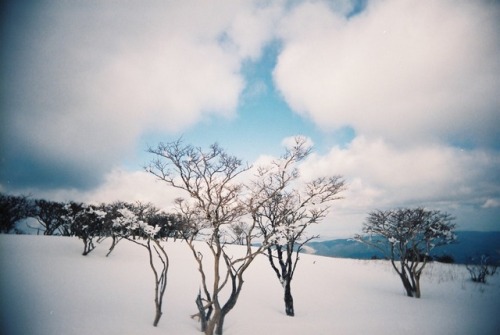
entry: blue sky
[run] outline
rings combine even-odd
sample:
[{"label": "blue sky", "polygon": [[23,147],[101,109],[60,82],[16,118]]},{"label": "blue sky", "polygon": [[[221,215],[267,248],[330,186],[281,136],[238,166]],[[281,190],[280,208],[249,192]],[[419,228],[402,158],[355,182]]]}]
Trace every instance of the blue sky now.
[{"label": "blue sky", "polygon": [[424,206],[453,213],[461,230],[500,230],[500,154],[499,41],[500,4],[489,1],[420,1],[414,0],[356,1],[344,0],[244,1],[222,0],[217,2],[188,0],[180,2],[72,2],[62,1],[4,2],[2,12],[1,54],[0,191],[54,199],[94,202],[119,200],[152,202],[165,208],[176,194],[154,180],[141,169],[151,158],[145,152],[147,146],[180,138],[201,147],[217,142],[231,153],[252,164],[266,156],[279,156],[286,138],[298,135],[307,136],[314,144],[314,153],[300,168],[305,179],[328,174],[343,174],[349,187],[324,224],[314,229],[325,237],[348,235],[358,231],[369,210],[405,206]]},{"label": "blue sky", "polygon": [[[143,147],[163,141],[174,141],[181,137],[187,142],[203,144],[217,142],[225,147],[230,152],[237,153],[240,158],[251,163],[262,155],[271,155],[278,156],[283,153],[282,139],[299,135],[303,135],[311,138],[315,144],[314,151],[325,153],[333,145],[346,146],[355,136],[354,130],[349,125],[328,132],[324,131],[310,120],[293,112],[274,85],[272,76],[272,72],[276,65],[276,60],[281,46],[279,42],[273,41],[264,47],[260,59],[243,62],[241,72],[246,84],[239,99],[236,115],[229,117],[213,117],[205,119],[188,129],[171,134],[159,133],[150,133],[143,137],[140,142]],[[144,159],[148,159],[147,155]]]}]

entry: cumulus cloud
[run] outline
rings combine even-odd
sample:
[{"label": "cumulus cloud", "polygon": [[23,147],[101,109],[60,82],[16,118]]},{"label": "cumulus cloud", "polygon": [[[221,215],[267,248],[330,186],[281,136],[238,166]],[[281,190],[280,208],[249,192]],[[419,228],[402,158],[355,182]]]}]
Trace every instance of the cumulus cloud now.
[{"label": "cumulus cloud", "polygon": [[274,72],[274,80],[288,103],[297,112],[307,116],[324,129],[333,129],[349,124],[360,134],[372,137],[382,137],[401,144],[417,141],[441,140],[472,141],[476,144],[491,144],[498,139],[497,123],[500,100],[498,93],[500,86],[500,40],[498,36],[500,17],[500,6],[494,1],[435,1],[431,2],[388,0],[384,1],[370,1],[364,11],[350,18],[337,14],[324,2],[306,2],[298,6],[284,19],[279,31],[284,44]]},{"label": "cumulus cloud", "polygon": [[402,206],[407,204],[414,205],[436,202],[459,203],[475,203],[479,205],[500,191],[497,185],[498,174],[496,168],[500,162],[500,155],[482,151],[467,151],[445,146],[419,146],[408,149],[401,149],[382,140],[370,141],[363,137],[358,137],[346,148],[333,147],[325,156],[313,155],[302,166],[304,176],[336,173],[345,176],[350,186],[347,192],[345,207],[366,209],[375,204],[379,206]]},{"label": "cumulus cloud", "polygon": [[[78,186],[82,184],[102,181],[103,174],[120,163],[124,156],[133,151],[140,135],[149,130],[177,133],[211,115],[233,117],[245,82],[240,72],[241,62],[259,57],[262,47],[273,36],[272,23],[280,12],[280,5],[245,1],[222,1],[215,3],[193,1],[171,2],[154,2],[147,6],[140,2],[127,2],[125,7],[112,2],[88,2],[80,3],[57,1],[33,5],[10,3],[6,8],[5,34],[2,40],[4,54],[2,88],[3,111],[6,115],[2,141],[5,170],[11,170],[28,156],[36,173],[37,161],[48,166],[46,175],[39,175],[38,182],[49,186],[51,179],[61,181],[57,176],[72,169],[77,177],[68,179],[65,186]],[[2,179],[17,183],[27,178],[7,172]]]},{"label": "cumulus cloud", "polygon": [[[214,2],[188,0],[150,3],[131,1],[119,6],[112,2],[77,2],[57,1],[33,3],[11,2],[7,5],[1,40],[0,191],[22,190],[35,196],[58,200],[101,201],[150,201],[162,207],[178,196],[144,172],[131,172],[118,167],[136,153],[139,138],[149,131],[178,134],[203,120],[214,117],[233,118],[238,108],[247,101],[279,91],[286,102],[294,111],[311,120],[328,135],[342,127],[353,130],[348,142],[311,155],[300,167],[305,179],[334,173],[344,175],[349,186],[344,199],[334,204],[332,221],[345,223],[335,231],[353,231],[353,225],[359,225],[368,211],[383,207],[430,205],[465,213],[461,221],[487,215],[492,228],[500,194],[498,111],[500,107],[500,41],[499,37],[500,5],[493,1],[446,0],[427,2],[415,0],[334,1],[310,0],[299,1],[225,0]],[[241,69],[245,61],[256,65],[270,40],[279,46],[273,76],[275,87],[261,77],[247,84]],[[471,143],[472,150],[457,149],[455,143]],[[310,134],[321,147],[324,133]],[[269,162],[273,157],[263,155],[255,164]],[[288,148],[293,138],[285,138],[281,144]],[[274,59],[264,58],[268,67],[274,66]]]},{"label": "cumulus cloud", "polygon": [[[305,179],[312,176],[338,174],[346,179],[348,189],[343,193],[344,199],[335,203],[329,221],[336,223],[335,230],[341,234],[343,230],[352,234],[359,228],[367,213],[376,209],[422,206],[457,213],[457,221],[462,229],[473,229],[478,216],[479,208],[495,207],[495,197],[500,193],[498,167],[500,163],[500,157],[498,153],[481,150],[468,151],[442,145],[424,146],[417,146],[410,148],[400,148],[380,139],[374,141],[361,136],[356,138],[345,148],[334,147],[325,155],[312,154],[301,166],[301,173]],[[488,218],[488,222],[482,224],[495,227],[494,219]],[[332,228],[319,227],[327,231]]]},{"label": "cumulus cloud", "polygon": [[[354,7],[333,8],[327,1],[305,1],[292,8],[282,21],[278,31],[283,44],[273,74],[275,84],[290,107],[296,112],[310,119],[326,132],[345,126],[352,127],[357,135],[349,145],[333,147],[326,155],[313,154],[302,166],[304,178],[335,173],[345,176],[349,186],[344,199],[336,203],[329,221],[335,223],[335,232],[352,232],[355,225],[359,226],[368,212],[374,209],[404,206],[427,206],[456,213],[460,226],[474,229],[474,222],[481,221],[483,226],[494,227],[497,221],[483,213],[480,208],[493,209],[500,190],[497,168],[500,158],[495,148],[499,140],[498,123],[500,76],[500,40],[498,36],[500,17],[500,5],[490,1],[448,1],[387,0],[367,2],[363,10],[350,16]],[[455,144],[470,144],[474,150],[460,150]],[[319,227],[318,232],[332,228]]]}]

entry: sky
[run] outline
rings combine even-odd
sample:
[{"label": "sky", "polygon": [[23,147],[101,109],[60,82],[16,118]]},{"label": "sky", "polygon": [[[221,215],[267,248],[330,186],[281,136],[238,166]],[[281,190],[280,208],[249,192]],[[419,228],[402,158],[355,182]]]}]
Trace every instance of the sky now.
[{"label": "sky", "polygon": [[328,218],[312,230],[323,238],[349,236],[359,231],[368,212],[378,209],[422,206],[452,213],[460,230],[500,230],[500,56],[500,5],[499,1],[422,0],[326,1],[317,0],[117,1],[55,1],[6,1],[1,5],[0,66],[0,192],[65,201],[105,202],[118,201],[150,201],[162,208],[170,205],[177,194],[142,169],[153,157],[146,153],[147,147],[181,138],[186,142],[203,148],[215,142],[250,164],[281,155],[288,138],[299,135],[311,139],[315,152],[300,166],[303,178],[340,173],[349,185],[342,200],[335,202]]}]

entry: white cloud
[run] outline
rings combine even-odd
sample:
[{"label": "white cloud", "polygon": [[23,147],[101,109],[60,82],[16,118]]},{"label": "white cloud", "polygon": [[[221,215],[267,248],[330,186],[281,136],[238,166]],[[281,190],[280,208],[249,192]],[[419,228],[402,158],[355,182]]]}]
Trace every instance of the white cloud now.
[{"label": "white cloud", "polygon": [[[326,155],[313,154],[302,166],[304,178],[325,174],[337,173],[345,176],[349,186],[344,199],[334,204],[333,219],[345,223],[333,229],[347,231],[360,222],[369,210],[386,206],[440,204],[446,208],[457,208],[469,205],[479,208],[498,208],[498,152],[481,149],[464,151],[442,144],[448,139],[477,140],[481,145],[497,137],[500,78],[499,38],[500,6],[492,1],[459,1],[371,0],[366,10],[348,19],[344,17],[354,9],[352,1],[273,1],[224,0],[215,2],[186,1],[155,2],[149,8],[141,2],[130,2],[118,8],[114,2],[55,2],[40,5],[11,25],[6,25],[4,76],[1,96],[6,110],[2,120],[11,155],[35,156],[13,161],[36,182],[36,170],[52,171],[55,178],[66,172],[67,180],[80,176],[86,180],[76,186],[87,185],[91,176],[102,176],[99,188],[84,191],[65,187],[51,193],[33,189],[32,195],[58,200],[99,201],[150,201],[162,207],[170,204],[177,194],[144,172],[128,172],[117,168],[126,156],[136,151],[138,138],[148,130],[178,133],[206,118],[214,116],[233,118],[246,83],[240,70],[244,60],[258,60],[266,43],[278,36],[282,43],[273,75],[276,85],[289,105],[297,112],[309,117],[322,128],[329,130],[345,125],[351,126],[358,136],[346,148],[334,147]],[[255,81],[247,88],[248,100],[271,91],[264,81]],[[0,188],[5,191],[11,188],[8,180]],[[259,162],[269,162],[272,157],[261,157]],[[473,210],[463,210],[473,217]],[[290,137],[281,144],[289,145]]]},{"label": "white cloud", "polygon": [[179,197],[184,197],[187,195],[180,190],[172,187],[148,173],[144,171],[127,171],[119,169],[115,169],[106,175],[104,183],[94,190],[84,193],[82,200],[85,202],[100,202],[109,203],[115,201],[119,201],[134,202],[138,201],[143,202],[150,202],[160,208],[167,210],[171,210],[174,204],[174,200]]},{"label": "white cloud", "polygon": [[20,19],[8,26],[9,60],[7,77],[12,79],[5,94],[9,126],[9,141],[18,143],[22,148],[14,153],[29,152],[41,160],[55,164],[62,159],[71,169],[88,170],[97,175],[107,172],[127,154],[133,151],[139,136],[149,130],[179,133],[203,119],[212,116],[233,117],[245,83],[239,68],[245,59],[259,57],[263,47],[274,35],[273,23],[280,14],[280,3],[265,4],[259,1],[227,1],[217,3],[193,1],[156,2],[146,6],[141,2],[131,2],[118,6],[113,2],[52,2],[36,7],[23,6],[26,22]]},{"label": "white cloud", "polygon": [[[364,11],[348,19],[344,15],[348,10],[338,13],[325,1],[306,1],[294,7],[282,23],[278,32],[284,43],[273,75],[277,87],[293,110],[311,119],[326,131],[349,125],[358,135],[346,148],[334,147],[325,155],[314,154],[302,166],[304,178],[334,173],[344,175],[350,188],[344,193],[345,199],[334,204],[332,213],[327,220],[332,226],[318,225],[317,232],[352,233],[359,229],[367,213],[373,209],[403,206],[426,206],[456,213],[459,226],[473,229],[478,217],[483,227],[493,227],[497,223],[480,210],[481,206],[492,206],[499,193],[497,168],[500,163],[500,156],[496,150],[483,149],[498,141],[498,122],[500,75],[500,41],[498,37],[500,10],[498,3],[483,1],[447,1],[387,0],[368,2]],[[447,141],[473,143],[479,146],[473,150],[462,150],[446,145]]]},{"label": "white cloud", "polygon": [[363,137],[358,137],[345,149],[335,147],[325,156],[313,155],[302,165],[302,173],[306,179],[313,175],[339,174],[345,177],[349,186],[341,206],[353,210],[374,210],[373,206],[382,207],[393,207],[409,205],[424,205],[432,203],[443,203],[449,205],[454,203],[467,204],[481,204],[494,194],[498,194],[496,167],[500,164],[500,155],[492,153],[479,151],[466,151],[444,146],[417,147],[401,149],[393,146],[382,140],[370,141]]},{"label": "white cloud", "polygon": [[490,198],[489,200],[488,198],[482,206],[484,208],[496,208],[500,207],[500,199],[498,199]]},{"label": "white cloud", "polygon": [[482,212],[480,208],[497,208],[500,189],[497,170],[500,165],[500,153],[479,150],[468,151],[441,145],[407,147],[403,148],[395,146],[383,140],[370,140],[364,137],[357,137],[345,148],[334,147],[325,155],[312,154],[301,166],[301,173],[304,179],[335,174],[343,176],[346,180],[348,189],[342,193],[344,199],[334,202],[330,216],[325,219],[325,223],[314,228],[313,232],[318,233],[325,237],[351,236],[359,230],[368,213],[376,209],[422,206],[455,214],[460,229],[498,229],[497,220]]},{"label": "white cloud", "polygon": [[[320,176],[338,174],[344,177],[347,183],[347,190],[340,193],[344,198],[333,202],[330,215],[320,224],[311,227],[310,234],[320,234],[322,238],[348,237],[360,231],[362,223],[370,211],[388,208],[422,206],[449,212],[456,216],[460,229],[477,229],[475,225],[477,217],[487,215],[478,211],[482,208],[498,208],[499,202],[497,196],[499,192],[497,168],[500,164],[500,154],[482,151],[467,151],[444,146],[401,148],[396,147],[380,139],[371,141],[364,137],[357,137],[345,148],[334,147],[325,156],[314,153],[300,165],[301,176],[305,180]],[[145,171],[127,171],[120,169],[115,169],[104,176],[104,182],[97,188],[86,191],[71,189],[63,189],[56,191],[46,191],[33,189],[21,190],[20,193],[31,194],[35,198],[44,198],[59,201],[75,200],[89,203],[102,202],[110,203],[118,200],[132,202],[151,202],[162,209],[171,210],[175,198],[187,196],[181,191],[170,187]],[[245,182],[255,174],[255,167],[268,164],[277,157],[261,156],[253,164],[253,169],[240,177]],[[478,227],[480,229],[497,229],[495,219],[486,216],[487,221]]]},{"label": "white cloud", "polygon": [[274,74],[275,81],[288,103],[295,111],[308,116],[322,128],[331,129],[344,125],[352,125],[359,134],[385,138],[400,144],[418,141],[455,138],[490,142],[497,136],[500,78],[500,42],[498,35],[500,8],[497,3],[482,1],[448,1],[389,0],[385,1],[370,1],[365,11],[349,19],[332,12],[325,2],[307,2],[295,8],[279,28],[284,42]]},{"label": "white cloud", "polygon": [[129,171],[117,168],[109,172],[105,175],[104,180],[98,187],[90,190],[82,190],[74,188],[63,188],[56,190],[47,190],[35,188],[30,188],[19,190],[15,193],[25,195],[29,194],[32,199],[45,199],[63,202],[72,201],[97,204],[104,203],[111,203],[117,201],[123,201],[133,203],[139,201],[145,203],[151,202],[157,207],[168,211],[172,210],[175,198],[187,196],[180,190],[169,186],[152,175],[144,171]]},{"label": "white cloud", "polygon": [[[416,144],[412,146],[398,146],[380,138],[373,139],[358,135],[345,147],[334,147],[324,154],[313,152],[300,166],[301,179],[305,181],[322,176],[340,175],[346,180],[347,189],[340,194],[344,198],[333,202],[330,214],[321,224],[311,227],[310,234],[319,234],[324,238],[348,237],[360,231],[362,224],[368,213],[376,209],[383,209],[420,206],[452,213],[460,229],[478,230],[487,229],[498,229],[498,223],[494,213],[485,213],[483,208],[498,208],[498,195],[500,191],[498,168],[500,164],[500,153],[484,149],[466,150],[440,144]],[[274,157],[262,156],[253,165],[268,164]],[[283,143],[294,139],[288,137]]]}]

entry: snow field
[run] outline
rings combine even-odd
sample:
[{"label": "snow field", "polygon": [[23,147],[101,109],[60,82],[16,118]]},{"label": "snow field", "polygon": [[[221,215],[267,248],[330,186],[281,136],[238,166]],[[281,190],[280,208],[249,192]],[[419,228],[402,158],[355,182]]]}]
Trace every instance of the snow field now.
[{"label": "snow field", "polygon": [[[199,334],[199,323],[189,317],[197,311],[194,303],[200,282],[197,266],[186,243],[169,241],[165,246],[171,260],[162,318],[157,328],[152,326],[154,311],[153,295],[154,285],[146,249],[127,241],[121,241],[109,257],[105,257],[110,241],[106,240],[87,256],[82,256],[83,243],[76,238],[14,235],[0,235],[0,327],[6,335],[18,335],[156,334]],[[281,286],[263,255],[259,256],[245,273],[245,283],[237,305],[226,317],[224,335],[248,335],[273,333],[306,334],[498,334],[500,329],[498,314],[500,303],[500,275],[492,277],[487,285],[472,283],[464,266],[433,263],[428,265],[421,280],[422,299],[406,298],[401,282],[388,262],[339,259],[303,254],[300,259],[292,286],[295,304],[296,316],[292,318],[285,315]],[[235,253],[242,252],[239,246],[228,246]]]}]

